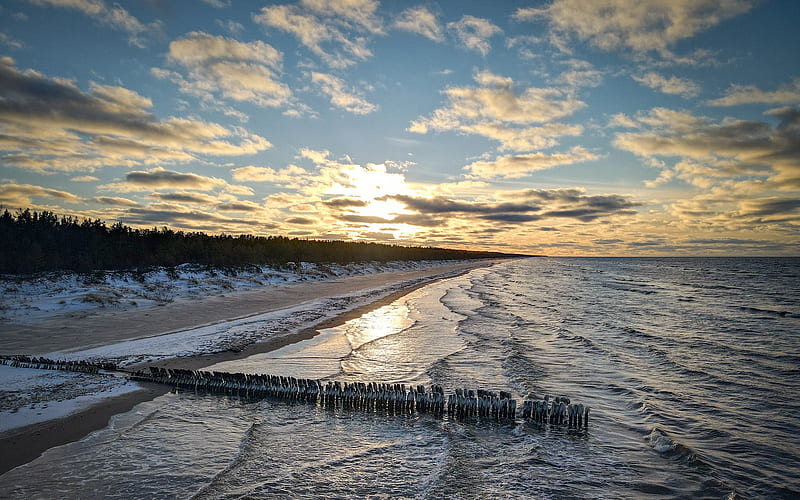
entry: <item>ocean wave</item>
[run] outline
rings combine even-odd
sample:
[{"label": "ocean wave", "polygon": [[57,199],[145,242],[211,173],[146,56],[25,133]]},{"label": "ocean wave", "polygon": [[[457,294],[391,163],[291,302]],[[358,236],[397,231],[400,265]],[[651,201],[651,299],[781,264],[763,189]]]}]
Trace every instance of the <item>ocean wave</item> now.
[{"label": "ocean wave", "polygon": [[663,430],[656,426],[650,430],[650,432],[643,437],[650,447],[662,456],[694,466],[703,467],[708,465],[698,455],[696,451],[672,438]]},{"label": "ocean wave", "polygon": [[794,318],[800,318],[800,314],[792,313],[791,311],[771,309],[762,308],[751,306],[737,306],[738,310],[751,313],[758,314],[765,314],[770,316],[774,316]]}]

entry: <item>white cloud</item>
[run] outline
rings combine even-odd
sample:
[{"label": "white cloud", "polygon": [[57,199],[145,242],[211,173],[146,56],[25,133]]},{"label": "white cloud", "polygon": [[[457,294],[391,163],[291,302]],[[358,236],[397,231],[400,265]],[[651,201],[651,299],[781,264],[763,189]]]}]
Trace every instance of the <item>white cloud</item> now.
[{"label": "white cloud", "polygon": [[545,7],[519,8],[513,16],[518,20],[529,21],[546,20],[551,28],[551,40],[557,45],[564,44],[567,37],[574,36],[604,50],[631,50],[637,53],[655,52],[665,57],[673,58],[669,48],[678,42],[691,37],[728,19],[747,12],[754,6],[756,0],[651,0],[644,2],[637,0],[555,0]]},{"label": "white cloud", "polygon": [[796,78],[790,85],[785,85],[774,91],[768,91],[762,90],[755,86],[751,86],[733,85],[725,92],[725,96],[720,98],[709,101],[707,104],[714,106],[734,106],[748,104],[768,104],[772,105],[783,104],[796,104],[800,103],[800,78]]},{"label": "white cloud", "polygon": [[393,25],[394,28],[418,34],[436,42],[441,42],[444,38],[443,29],[438,20],[436,15],[426,7],[422,6],[405,9],[395,21]]},{"label": "white cloud", "polygon": [[83,176],[77,176],[70,179],[71,182],[96,182],[100,180],[100,179],[94,176],[85,175]]},{"label": "white cloud", "polygon": [[276,184],[293,184],[310,174],[307,170],[295,165],[290,165],[283,169],[277,170],[267,167],[263,167],[249,166],[233,169],[232,172],[233,179],[239,182],[266,182]]},{"label": "white cloud", "polygon": [[[464,133],[482,135],[490,139],[500,141],[502,149],[521,151],[552,146],[556,144],[555,138],[564,135],[579,135],[582,127],[548,123],[565,117],[584,107],[585,103],[574,97],[571,93],[555,88],[540,88],[530,87],[516,93],[513,79],[482,71],[474,75],[479,87],[451,87],[443,91],[448,100],[446,105],[433,111],[429,116],[419,118],[411,123],[408,130],[417,133],[454,130]],[[548,125],[538,127],[519,127],[541,122]]]},{"label": "white cloud", "polygon": [[129,44],[144,48],[146,38],[156,35],[160,35],[163,30],[163,25],[160,21],[144,24],[115,2],[111,7],[102,0],[28,0],[39,5],[46,5],[77,10],[103,24],[124,32],[129,35]]},{"label": "white cloud", "polygon": [[322,92],[330,97],[331,103],[334,106],[355,114],[368,114],[377,111],[378,107],[366,100],[351,89],[348,89],[344,81],[332,75],[318,72],[312,72],[311,77],[312,81]]},{"label": "white cloud", "polygon": [[21,41],[17,40],[3,32],[0,32],[0,44],[8,47],[12,49],[20,49],[24,47],[24,45]]},{"label": "white cloud", "polygon": [[336,22],[346,24],[353,28],[363,31],[378,34],[382,33],[382,21],[376,14],[379,3],[374,0],[301,0],[301,4],[304,8],[312,10],[320,15],[331,19]]},{"label": "white cloud", "polygon": [[168,58],[172,63],[182,66],[189,72],[185,78],[176,73],[157,68],[152,69],[156,77],[170,79],[179,85],[182,91],[209,100],[213,100],[212,94],[219,93],[224,97],[238,101],[247,101],[261,106],[276,107],[287,105],[292,100],[292,93],[288,86],[278,80],[276,73],[281,70],[282,54],[272,46],[260,41],[246,43],[220,36],[215,36],[202,32],[192,32],[170,43]]},{"label": "white cloud", "polygon": [[231,6],[231,0],[202,0],[203,2],[212,7],[220,9],[223,8],[227,8]]},{"label": "white cloud", "polygon": [[699,94],[701,89],[699,85],[691,80],[674,76],[669,78],[654,72],[649,72],[639,76],[631,76],[634,80],[648,87],[659,91],[666,94],[674,95],[678,95],[685,98],[693,97]]},{"label": "white cloud", "polygon": [[371,0],[303,0],[300,5],[278,5],[265,7],[257,14],[253,15],[253,21],[267,28],[274,28],[292,34],[307,48],[332,68],[345,68],[372,57],[372,52],[367,48],[368,36],[382,34],[382,23],[375,13],[378,3]]},{"label": "white cloud", "polygon": [[486,19],[476,17],[469,15],[464,15],[459,21],[448,23],[447,28],[452,31],[463,46],[469,50],[473,50],[479,52],[485,57],[490,52],[491,46],[489,40],[493,36],[501,34],[503,30]]}]

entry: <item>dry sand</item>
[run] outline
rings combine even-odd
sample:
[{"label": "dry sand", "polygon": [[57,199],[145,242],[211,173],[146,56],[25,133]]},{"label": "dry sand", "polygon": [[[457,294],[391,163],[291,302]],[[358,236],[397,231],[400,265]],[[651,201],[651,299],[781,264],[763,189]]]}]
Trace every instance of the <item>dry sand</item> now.
[{"label": "dry sand", "polygon": [[[242,358],[258,353],[268,352],[312,337],[322,329],[339,325],[368,311],[392,302],[418,288],[438,279],[444,273],[460,274],[476,268],[491,265],[497,261],[480,261],[445,265],[423,270],[397,271],[318,282],[303,283],[188,301],[178,301],[164,306],[138,310],[102,311],[81,317],[62,317],[50,319],[34,325],[2,324],[0,330],[0,354],[35,353],[84,349],[138,338],[149,337],[283,309],[304,303],[411,280],[421,281],[296,333],[256,343],[240,352],[225,352],[161,362],[158,366],[198,369],[223,361]],[[113,415],[128,411],[138,404],[167,392],[167,387],[145,384],[143,390],[110,399],[69,416],[16,429],[0,434],[0,474],[34,459],[49,448],[78,440],[95,430],[104,428]]]}]

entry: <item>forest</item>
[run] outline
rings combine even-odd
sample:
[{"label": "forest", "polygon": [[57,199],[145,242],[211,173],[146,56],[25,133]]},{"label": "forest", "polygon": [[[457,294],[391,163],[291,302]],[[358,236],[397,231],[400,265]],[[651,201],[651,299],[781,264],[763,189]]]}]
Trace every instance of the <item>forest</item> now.
[{"label": "forest", "polygon": [[453,260],[512,257],[516,255],[494,252],[472,251],[430,247],[415,247],[359,242],[330,241],[290,238],[282,236],[222,235],[177,231],[168,228],[136,229],[117,222],[110,226],[101,220],[81,219],[71,216],[59,216],[49,211],[20,210],[13,214],[6,209],[0,217],[0,274],[26,274],[47,271],[78,271],[138,269],[156,266],[172,267],[180,264],[189,263],[218,267],[254,265],[271,265],[278,266],[296,262],[335,263],[408,260]]}]

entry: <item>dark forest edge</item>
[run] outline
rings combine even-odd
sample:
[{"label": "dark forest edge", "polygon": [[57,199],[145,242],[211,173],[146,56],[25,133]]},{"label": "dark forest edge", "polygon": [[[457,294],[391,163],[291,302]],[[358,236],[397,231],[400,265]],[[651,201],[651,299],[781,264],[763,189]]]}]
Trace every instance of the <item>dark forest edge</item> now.
[{"label": "dark forest edge", "polygon": [[217,267],[259,265],[279,266],[296,262],[334,263],[442,260],[460,260],[519,257],[523,255],[495,252],[475,251],[430,247],[413,247],[374,243],[300,239],[281,236],[227,235],[211,235],[200,232],[175,231],[166,227],[149,229],[136,229],[117,222],[109,227],[100,219],[81,219],[71,216],[59,216],[49,211],[36,212],[29,209],[19,209],[14,214],[5,209],[0,218],[0,274],[26,274],[50,271],[70,271],[119,270],[160,266],[171,267],[187,263]]}]

